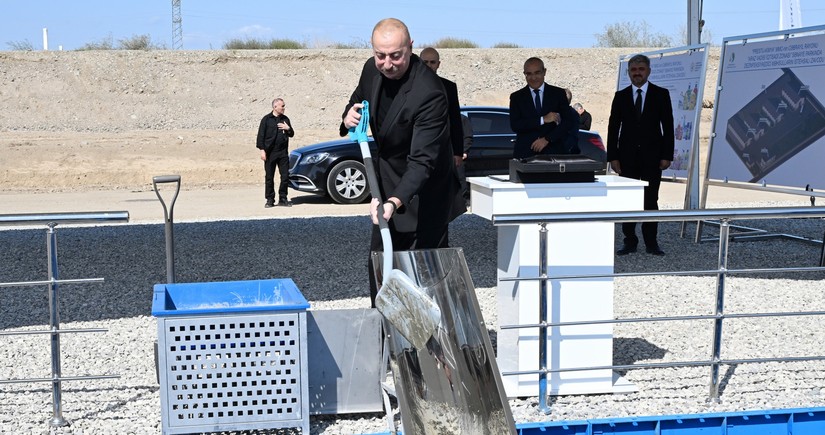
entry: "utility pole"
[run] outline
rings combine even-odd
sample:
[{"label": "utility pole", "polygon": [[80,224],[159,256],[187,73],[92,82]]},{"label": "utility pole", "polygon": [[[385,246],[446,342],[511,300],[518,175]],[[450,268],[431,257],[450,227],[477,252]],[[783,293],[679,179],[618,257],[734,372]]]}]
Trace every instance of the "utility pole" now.
[{"label": "utility pole", "polygon": [[172,45],[172,49],[179,50],[183,48],[182,31],[181,4],[181,0],[172,0],[172,24],[173,32]]},{"label": "utility pole", "polygon": [[701,33],[704,22],[702,18],[702,0],[688,0],[687,5],[687,44],[690,45],[701,44]]}]

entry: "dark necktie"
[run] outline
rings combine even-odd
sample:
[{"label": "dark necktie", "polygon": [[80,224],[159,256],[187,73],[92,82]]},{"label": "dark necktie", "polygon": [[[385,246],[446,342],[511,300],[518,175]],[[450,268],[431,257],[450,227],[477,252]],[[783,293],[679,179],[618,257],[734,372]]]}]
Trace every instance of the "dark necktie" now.
[{"label": "dark necktie", "polygon": [[534,89],[535,97],[535,106],[536,110],[541,117],[542,114],[541,107],[540,90],[536,89],[535,91]]},{"label": "dark necktie", "polygon": [[637,118],[641,118],[642,114],[642,90],[638,88],[636,92],[637,94],[635,102],[635,110]]}]

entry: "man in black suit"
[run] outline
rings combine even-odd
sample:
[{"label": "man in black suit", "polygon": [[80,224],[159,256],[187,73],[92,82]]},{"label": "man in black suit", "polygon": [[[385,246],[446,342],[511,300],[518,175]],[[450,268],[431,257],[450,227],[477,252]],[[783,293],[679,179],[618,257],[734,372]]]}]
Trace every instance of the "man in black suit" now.
[{"label": "man in black suit", "polygon": [[533,57],[524,62],[524,74],[528,85],[510,95],[510,118],[511,128],[516,134],[513,158],[524,158],[539,154],[569,154],[578,152],[574,147],[578,124],[578,120],[573,117],[575,113],[570,107],[564,89],[544,83],[546,71],[542,60]]},{"label": "man in black suit", "polygon": [[[454,201],[459,189],[449,135],[448,104],[447,96],[441,81],[412,51],[412,42],[405,23],[393,18],[381,20],[374,28],[371,40],[374,56],[364,64],[359,83],[342,115],[341,134],[358,124],[363,100],[369,101],[371,131],[378,147],[375,157],[383,204],[374,198],[369,207],[374,225],[370,250],[382,250],[382,244],[377,225],[377,213],[381,213],[388,222],[394,250],[442,248],[448,246],[448,224],[455,215]],[[378,290],[370,272],[372,302]]]},{"label": "man in black suit", "polygon": [[[607,148],[607,158],[614,172],[624,177],[639,179],[649,182],[644,189],[644,210],[658,210],[658,194],[662,171],[668,168],[673,160],[674,148],[674,124],[671,101],[668,90],[647,81],[651,71],[649,58],[643,55],[635,55],[628,61],[627,72],[631,81],[631,85],[615,93],[609,118]],[[658,223],[645,221],[642,225],[642,233],[647,252],[657,256],[666,255],[659,246],[657,240]],[[635,233],[636,223],[623,223],[624,244],[617,252],[618,256],[636,252],[638,239]]]},{"label": "man in black suit", "polygon": [[[454,159],[457,168],[463,165],[463,135],[460,108],[457,87],[456,83],[443,77],[439,76],[446,92],[448,104],[448,114],[450,125],[450,140],[453,151]],[[428,66],[431,70],[437,74],[440,63],[440,55],[436,49],[431,47],[426,47],[421,51],[419,56],[422,62]]]},{"label": "man in black suit", "polygon": [[[461,193],[455,200],[462,202],[457,207],[466,209],[466,205],[469,198],[469,191],[466,181],[465,169],[463,163],[466,158],[468,146],[467,140],[469,120],[461,114],[460,105],[456,83],[443,77],[439,76],[447,94],[450,138],[457,174],[461,184]],[[419,57],[436,75],[441,64],[440,55],[436,49],[431,47],[426,47],[420,53]],[[472,143],[472,131],[471,126],[469,130],[470,144]]]},{"label": "man in black suit", "polygon": [[582,104],[577,102],[571,106],[575,109],[579,116],[579,129],[590,130],[592,121],[592,115],[587,111],[583,108]]},{"label": "man in black suit", "polygon": [[279,169],[280,182],[278,192],[279,199],[278,206],[291,206],[292,202],[288,200],[288,164],[289,160],[288,151],[289,138],[295,135],[289,119],[285,114],[285,104],[283,98],[275,98],[272,102],[272,112],[267,114],[261,119],[257,136],[256,146],[260,151],[260,157],[265,164],[265,196],[266,200],[265,208],[275,207],[275,196],[274,183],[275,169]]}]

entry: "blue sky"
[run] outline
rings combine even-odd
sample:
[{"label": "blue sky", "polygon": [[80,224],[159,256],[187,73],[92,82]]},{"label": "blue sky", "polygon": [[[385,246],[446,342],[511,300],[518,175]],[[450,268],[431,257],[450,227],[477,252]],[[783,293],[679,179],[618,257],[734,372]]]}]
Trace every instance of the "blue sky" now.
[{"label": "blue sky", "polygon": [[[285,38],[301,41],[315,47],[334,42],[361,43],[368,41],[372,26],[381,18],[392,16],[405,20],[418,47],[445,37],[468,39],[485,48],[504,41],[528,48],[592,47],[596,42],[594,34],[603,32],[606,25],[624,21],[646,21],[654,32],[675,37],[686,26],[687,0],[637,0],[630,2],[611,0],[582,0],[573,2],[508,0],[504,2],[491,0],[457,1],[374,1],[308,0],[287,2],[235,0],[181,0],[183,48],[193,50],[220,49],[228,39],[250,37],[262,39]],[[10,43],[28,41],[36,49],[42,49],[42,28],[48,28],[49,48],[69,50],[111,37],[114,41],[148,33],[154,43],[172,47],[172,0],[134,0],[130,1],[96,0],[30,0],[26,1],[5,1],[0,19],[0,50],[10,50]],[[706,0],[703,7],[703,17],[714,42],[718,44],[724,37],[766,32],[778,29],[779,0]],[[825,25],[825,0],[800,0],[803,26]]]}]

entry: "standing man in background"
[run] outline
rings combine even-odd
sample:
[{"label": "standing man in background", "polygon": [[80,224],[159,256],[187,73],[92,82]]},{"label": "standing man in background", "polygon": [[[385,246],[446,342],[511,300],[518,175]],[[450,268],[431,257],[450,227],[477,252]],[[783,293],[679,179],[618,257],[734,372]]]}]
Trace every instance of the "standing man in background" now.
[{"label": "standing man in background", "polygon": [[[456,167],[461,167],[463,163],[463,134],[459,100],[456,83],[443,77],[439,76],[446,92],[448,104],[448,116],[450,124],[450,140],[453,151],[454,159]],[[422,50],[419,56],[422,62],[428,66],[436,75],[440,65],[440,55],[436,49],[431,47],[427,47]]]},{"label": "standing man in background", "polygon": [[[662,172],[669,167],[673,159],[674,149],[674,124],[671,101],[668,90],[648,82],[648,78],[651,72],[649,58],[643,55],[635,55],[628,60],[627,71],[631,81],[631,85],[615,93],[609,118],[607,148],[607,158],[613,171],[622,176],[647,181],[649,185],[644,188],[644,210],[658,210],[658,194]],[[659,246],[657,240],[658,222],[642,222],[642,233],[647,253],[659,256],[666,255]],[[636,223],[622,223],[625,244],[616,252],[621,255],[637,252],[638,238],[635,233]]]},{"label": "standing man in background", "polygon": [[[441,81],[412,51],[413,43],[406,25],[398,19],[388,18],[376,23],[371,38],[373,57],[364,64],[358,84],[343,113],[340,132],[343,136],[360,122],[363,99],[369,101],[370,127],[378,147],[374,156],[383,204],[374,197],[369,206],[373,224],[370,251],[383,250],[376,214],[381,213],[388,224],[394,250],[443,248],[448,246],[448,225],[454,213],[453,205],[459,188],[450,139],[447,96]],[[370,295],[373,307],[377,289],[370,255],[369,262]]]},{"label": "standing man in background", "polygon": [[[465,127],[469,122],[464,122],[461,112],[456,83],[443,77],[439,76],[446,92],[448,104],[448,115],[450,126],[450,140],[458,177],[461,182],[462,192],[459,199],[462,203],[466,203],[465,198],[469,198],[469,191],[467,191],[465,169],[463,162],[466,157],[466,149],[469,148],[466,137],[468,133]],[[435,48],[427,47],[422,50],[419,56],[422,62],[428,66],[436,75],[440,65],[440,54]],[[470,137],[469,142],[472,143],[472,131],[471,127],[469,133]],[[461,208],[463,204],[457,206]]]},{"label": "standing man in background", "polygon": [[573,107],[579,115],[579,129],[590,130],[592,121],[592,115],[584,109],[581,103],[578,102],[573,105]]},{"label": "standing man in background", "polygon": [[264,116],[260,123],[257,138],[257,147],[260,151],[260,158],[264,161],[265,175],[265,196],[266,200],[265,207],[269,208],[275,206],[274,176],[276,166],[279,171],[280,182],[278,193],[279,199],[278,206],[290,207],[292,203],[288,199],[288,165],[289,161],[288,150],[289,138],[294,136],[294,131],[288,117],[284,115],[285,105],[283,98],[275,98],[272,102],[272,112]]},{"label": "standing man in background", "polygon": [[567,140],[572,131],[577,131],[578,122],[568,115],[572,111],[563,88],[550,85],[544,82],[546,70],[542,60],[532,56],[524,62],[524,75],[528,85],[510,95],[510,118],[511,128],[516,134],[513,158],[524,158],[539,154],[569,154],[577,151],[570,149],[570,144],[576,141]]}]

